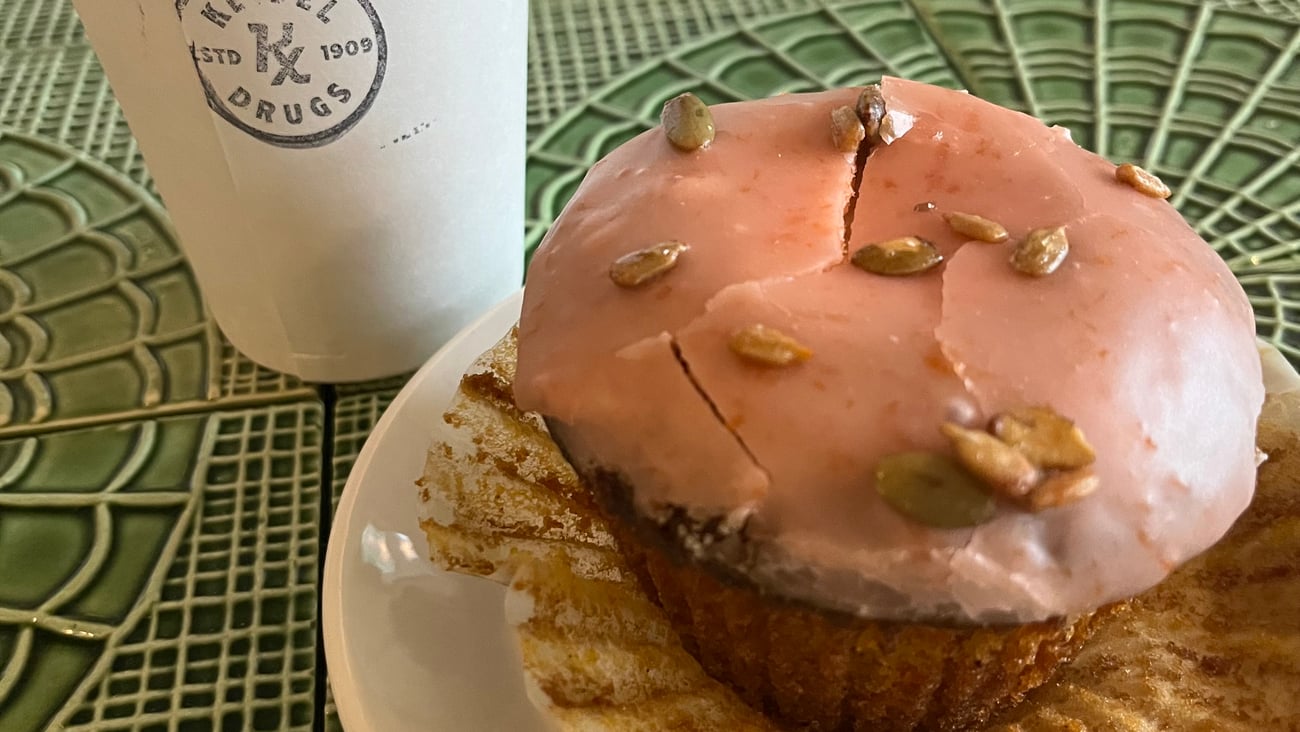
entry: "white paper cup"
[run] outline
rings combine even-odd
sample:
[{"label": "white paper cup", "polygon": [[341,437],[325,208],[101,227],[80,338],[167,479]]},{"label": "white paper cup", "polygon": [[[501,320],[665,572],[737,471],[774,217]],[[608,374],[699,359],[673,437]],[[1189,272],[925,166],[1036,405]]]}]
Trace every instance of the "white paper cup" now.
[{"label": "white paper cup", "polygon": [[73,0],[176,227],[210,310],[232,343],[260,364],[314,381],[355,381],[396,374],[416,367],[473,317],[517,289],[522,278],[526,92],[527,0],[179,0],[175,2]]}]

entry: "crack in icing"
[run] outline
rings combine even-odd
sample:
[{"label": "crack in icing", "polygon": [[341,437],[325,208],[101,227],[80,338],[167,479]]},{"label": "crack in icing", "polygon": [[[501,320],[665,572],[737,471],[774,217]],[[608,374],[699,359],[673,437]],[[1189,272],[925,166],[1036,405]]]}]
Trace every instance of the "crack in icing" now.
[{"label": "crack in icing", "polygon": [[[865,167],[873,147],[869,138],[864,138],[859,145],[854,161],[854,173],[850,181],[850,195],[844,207],[841,257],[836,260],[829,260],[819,268],[785,273],[773,276],[734,283],[722,288],[706,301],[701,312],[684,325],[668,333],[673,354],[686,377],[699,395],[706,403],[721,426],[729,432],[756,468],[762,472],[770,483],[771,473],[764,466],[736,428],[726,418],[716,402],[693,372],[678,342],[677,332],[688,329],[706,315],[715,301],[734,288],[755,287],[762,288],[766,283],[792,280],[804,276],[824,273],[845,263],[850,255],[849,244]],[[778,305],[783,312],[790,314]]]},{"label": "crack in icing", "polygon": [[[938,320],[930,331],[936,349],[961,384],[968,399],[976,405],[976,415],[954,414],[953,417],[967,417],[967,419],[953,419],[966,424],[970,416],[987,415],[987,407],[976,395],[973,383],[965,374],[965,364],[956,358],[939,333],[947,307],[945,291],[947,260],[939,267],[940,308]],[[957,574],[954,564],[958,557],[967,553],[976,536],[974,532],[970,532],[959,546],[939,551],[942,561],[945,585],[952,586]],[[979,244],[968,240],[958,244],[957,249],[945,259],[955,257],[965,246]],[[978,615],[980,609],[962,606],[960,611],[971,617]],[[919,115],[915,110],[899,110],[910,116],[908,130]],[[892,95],[886,101],[891,107],[899,107],[899,100]],[[864,172],[860,169],[856,183],[860,186]],[[1012,157],[1019,155],[1024,149],[1018,149],[1011,153]],[[860,193],[860,188],[854,192],[855,203]],[[846,242],[850,233],[846,231]],[[937,133],[941,138],[942,130]]]},{"label": "crack in icing", "polygon": [[841,263],[850,256],[850,243],[853,223],[855,216],[866,163],[872,149],[872,143],[870,137],[866,136],[859,144],[854,163],[854,175],[850,182],[851,195],[845,207],[844,216],[844,225],[842,241],[843,254]]},{"label": "crack in icing", "polygon": [[700,397],[707,405],[712,413],[719,423],[734,439],[740,448],[748,457],[756,469],[763,473],[769,484],[771,480],[770,472],[764,467],[739,433],[726,419],[715,401],[708,393],[693,373],[688,362],[685,358],[675,335],[670,333],[670,345],[673,355],[680,366],[684,375]]},{"label": "crack in icing", "polygon": [[[953,347],[944,340],[942,332],[948,321],[949,310],[951,306],[948,284],[948,266],[959,257],[969,244],[977,249],[985,245],[978,242],[966,241],[960,245],[942,266],[941,277],[941,294],[940,317],[934,330],[934,337],[940,352],[962,384],[968,395],[984,418],[992,418],[994,410],[981,383],[983,375],[971,373],[967,363],[956,354]],[[1058,225],[1064,228],[1068,236],[1071,229],[1099,218],[1103,214],[1095,213],[1085,213]],[[1006,249],[1015,246],[1016,239],[1012,238]],[[1025,147],[1029,149],[1035,147],[1037,143]],[[1154,237],[1154,233],[1147,231],[1147,235]]]}]

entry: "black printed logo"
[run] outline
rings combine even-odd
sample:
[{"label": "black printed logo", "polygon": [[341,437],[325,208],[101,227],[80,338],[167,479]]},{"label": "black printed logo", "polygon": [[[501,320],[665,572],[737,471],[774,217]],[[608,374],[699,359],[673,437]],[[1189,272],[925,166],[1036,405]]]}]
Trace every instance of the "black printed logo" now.
[{"label": "black printed logo", "polygon": [[384,30],[370,0],[177,0],[177,8],[210,107],[230,124],[263,141],[283,147],[314,147],[328,144],[350,130],[368,111],[379,91],[386,70],[387,46]]}]

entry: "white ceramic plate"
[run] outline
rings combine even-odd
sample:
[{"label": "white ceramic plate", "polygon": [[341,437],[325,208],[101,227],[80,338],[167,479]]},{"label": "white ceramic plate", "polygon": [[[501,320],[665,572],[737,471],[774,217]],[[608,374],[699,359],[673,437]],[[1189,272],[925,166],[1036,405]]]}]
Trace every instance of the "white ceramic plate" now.
[{"label": "white ceramic plate", "polygon": [[323,584],[324,638],[329,674],[340,718],[347,732],[465,732],[485,730],[524,732],[546,727],[525,696],[522,672],[513,633],[504,621],[503,588],[487,581],[436,570],[428,561],[425,540],[416,520],[417,501],[414,480],[421,474],[433,427],[449,403],[465,370],[481,354],[497,342],[519,318],[522,290],[490,311],[441,349],[410,381],[388,409],[368,439],[351,472],[330,535]]}]

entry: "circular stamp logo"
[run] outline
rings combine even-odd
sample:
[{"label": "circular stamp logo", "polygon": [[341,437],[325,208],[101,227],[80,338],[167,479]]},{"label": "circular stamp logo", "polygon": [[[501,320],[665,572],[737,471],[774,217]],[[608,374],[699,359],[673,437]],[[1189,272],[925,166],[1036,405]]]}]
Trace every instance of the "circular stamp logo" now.
[{"label": "circular stamp logo", "polygon": [[283,147],[319,147],[339,138],[365,115],[379,92],[386,70],[387,44],[384,29],[370,0],[177,0],[177,8],[209,106],[226,121],[257,139]]}]

